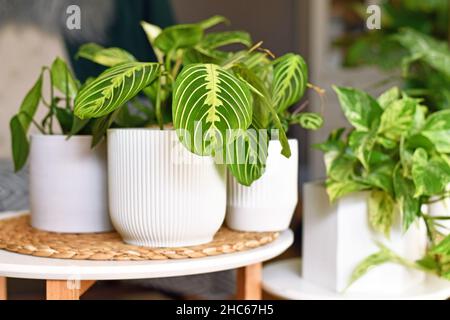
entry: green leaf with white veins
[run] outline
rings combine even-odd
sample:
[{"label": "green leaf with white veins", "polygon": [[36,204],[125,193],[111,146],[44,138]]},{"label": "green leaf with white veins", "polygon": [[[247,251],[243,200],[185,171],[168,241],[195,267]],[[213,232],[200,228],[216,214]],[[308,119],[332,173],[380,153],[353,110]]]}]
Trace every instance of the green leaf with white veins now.
[{"label": "green leaf with white veins", "polygon": [[341,107],[347,119],[357,130],[368,131],[375,126],[379,124],[380,118],[383,110],[382,109],[376,100],[366,93],[360,90],[352,88],[340,87],[332,86],[338,96]]},{"label": "green leaf with white veins", "polygon": [[239,183],[246,186],[250,186],[253,182],[261,177],[264,172],[268,153],[268,145],[269,141],[267,131],[263,130],[265,134],[261,134],[256,127],[251,126],[249,129],[238,132],[237,137],[232,138],[233,143],[227,147],[227,162],[229,170]]},{"label": "green leaf with white veins", "polygon": [[308,71],[306,63],[300,55],[290,53],[281,57],[274,61],[272,94],[273,104],[280,113],[299,101],[303,97],[308,81]]},{"label": "green leaf with white veins", "polygon": [[75,115],[81,119],[90,118],[98,118],[108,114],[120,107],[135,96],[142,90],[153,82],[159,73],[159,64],[155,63],[149,63],[131,62],[116,66],[106,70],[97,78],[82,88],[76,97],[74,109]]},{"label": "green leaf with white veins", "polygon": [[321,115],[311,112],[302,112],[292,116],[290,119],[290,123],[295,124],[293,123],[298,124],[303,128],[309,130],[316,130],[322,127],[324,121]]},{"label": "green leaf with white veins", "polygon": [[78,51],[77,56],[81,57],[99,64],[110,67],[123,63],[136,61],[135,57],[130,53],[120,48],[113,47],[111,48],[105,48],[99,45],[92,43],[88,43],[81,46]]},{"label": "green leaf with white veins", "polygon": [[238,129],[246,129],[250,126],[252,119],[252,98],[248,86],[225,69],[213,64],[193,64],[185,67],[178,76],[175,83],[172,104],[173,122],[181,141],[191,152],[201,155],[215,154],[218,148],[223,148],[219,151],[224,152],[224,141],[227,130]]},{"label": "green leaf with white veins", "polygon": [[450,153],[450,109],[436,112],[432,114],[427,118],[424,126],[422,130],[421,134],[428,138],[435,146],[438,151],[444,153]]},{"label": "green leaf with white veins", "polygon": [[[264,124],[266,111],[270,117],[271,116],[274,128],[278,129],[278,138],[282,147],[281,154],[288,158],[291,156],[291,152],[286,133],[281,123],[280,119],[270,98],[270,94],[260,77],[259,77],[251,70],[244,66],[238,65],[234,69],[239,79],[246,83],[250,89],[254,97],[253,102],[253,106],[252,123],[259,128],[267,128],[267,123]],[[275,139],[275,136],[270,138]]]}]

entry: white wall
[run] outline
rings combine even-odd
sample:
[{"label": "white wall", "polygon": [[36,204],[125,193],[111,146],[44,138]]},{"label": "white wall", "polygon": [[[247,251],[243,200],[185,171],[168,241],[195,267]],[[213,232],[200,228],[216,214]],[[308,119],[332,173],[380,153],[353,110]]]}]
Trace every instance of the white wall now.
[{"label": "white wall", "polygon": [[[350,127],[344,116],[340,108],[336,95],[332,89],[332,85],[356,87],[360,89],[366,90],[373,95],[377,95],[392,85],[375,87],[374,85],[389,76],[374,68],[369,67],[350,69],[343,69],[340,64],[338,53],[336,49],[332,47],[332,40],[333,36],[339,33],[339,26],[333,23],[330,12],[331,8],[330,4],[331,0],[316,0],[311,1],[309,25],[309,58],[311,80],[314,84],[318,85],[326,90],[323,108],[325,121],[324,127],[319,130],[309,134],[309,143],[310,145],[324,141],[332,130],[341,127]],[[309,168],[311,172],[309,180],[323,179],[325,175],[323,155],[320,151],[310,148],[308,149],[308,158]],[[312,94],[311,97],[312,102],[310,106],[311,111],[321,112],[320,101],[317,95]]]},{"label": "white wall", "polygon": [[[25,94],[33,85],[39,74],[41,66],[50,64],[56,56],[64,57],[65,53],[60,40],[57,36],[45,33],[36,28],[28,27],[21,27],[14,25],[10,25],[0,28],[0,62],[1,66],[0,77],[0,158],[11,158],[9,126],[9,120],[18,109]],[[38,116],[42,115],[45,110],[42,110]]]}]

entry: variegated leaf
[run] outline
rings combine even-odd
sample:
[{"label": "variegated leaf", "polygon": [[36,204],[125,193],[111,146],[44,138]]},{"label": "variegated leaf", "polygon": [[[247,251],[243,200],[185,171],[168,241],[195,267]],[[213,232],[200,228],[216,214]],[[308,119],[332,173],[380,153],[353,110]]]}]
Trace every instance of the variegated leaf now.
[{"label": "variegated leaf", "polygon": [[172,110],[174,126],[177,130],[181,142],[191,151],[200,155],[207,155],[216,154],[217,149],[224,153],[224,140],[228,129],[246,129],[250,126],[252,119],[252,98],[248,86],[229,72],[214,64],[193,64],[185,67],[177,78],[174,89]]},{"label": "variegated leaf", "polygon": [[148,63],[130,62],[113,67],[105,71],[97,78],[81,89],[75,100],[75,105],[74,109],[75,113],[80,119],[101,117],[114,111],[136,95],[144,88],[151,84],[158,74],[159,70],[159,64],[155,63]]},{"label": "variegated leaf", "polygon": [[300,55],[289,53],[277,59],[274,63],[273,85],[272,90],[273,103],[277,108],[279,112],[282,112],[300,100],[304,94],[308,80],[308,72],[306,63]]},{"label": "variegated leaf", "polygon": [[241,184],[249,187],[253,182],[261,177],[265,171],[265,167],[268,154],[268,146],[269,140],[267,130],[259,132],[255,127],[251,126],[248,130],[244,131],[238,132],[237,136],[232,138],[233,144],[228,144],[227,151],[227,158],[228,168],[237,181]]}]

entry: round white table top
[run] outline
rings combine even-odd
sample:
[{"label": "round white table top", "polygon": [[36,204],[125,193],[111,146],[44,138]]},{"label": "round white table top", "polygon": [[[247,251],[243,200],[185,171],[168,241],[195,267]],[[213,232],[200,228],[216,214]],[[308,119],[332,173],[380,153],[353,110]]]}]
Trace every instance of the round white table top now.
[{"label": "round white table top", "polygon": [[263,288],[268,292],[276,296],[287,299],[298,300],[444,300],[450,298],[450,281],[433,276],[427,276],[426,280],[422,283],[410,288],[405,292],[401,294],[396,294],[352,293],[342,294],[332,290],[311,283],[302,278],[301,273],[301,259],[297,258],[279,261],[271,263],[265,266],[263,270]]},{"label": "round white table top", "polygon": [[[266,245],[245,251],[202,258],[146,261],[99,261],[77,260],[44,258],[25,255],[0,250],[0,276],[7,277],[33,279],[62,280],[68,279],[73,280],[109,280],[155,278],[189,275],[213,272],[237,268],[271,259],[283,253],[293,242],[294,236],[291,230],[282,231],[276,240]],[[21,213],[0,213],[1,220]]]}]

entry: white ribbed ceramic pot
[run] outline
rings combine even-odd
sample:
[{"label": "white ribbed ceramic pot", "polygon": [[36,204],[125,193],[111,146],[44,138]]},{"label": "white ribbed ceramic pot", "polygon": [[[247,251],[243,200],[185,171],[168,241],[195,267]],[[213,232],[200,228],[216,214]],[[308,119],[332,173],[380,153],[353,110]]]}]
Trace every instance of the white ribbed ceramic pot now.
[{"label": "white ribbed ceramic pot", "polygon": [[80,233],[103,232],[112,230],[108,212],[106,154],[105,144],[103,143],[91,150],[91,136],[74,136],[69,139],[62,135],[32,135],[30,151],[30,199],[31,225],[38,229],[54,232],[67,233]]},{"label": "white ribbed ceramic pot", "polygon": [[136,245],[154,247],[174,247],[194,245],[210,242],[222,224],[225,216],[226,198],[226,176],[224,166],[217,166],[211,157],[203,157],[192,154],[180,143],[174,130],[135,129],[109,129],[108,134],[108,162],[110,213],[113,224],[125,242]]},{"label": "white ribbed ceramic pot", "polygon": [[280,231],[288,228],[292,219],[298,199],[298,143],[296,139],[290,139],[289,142],[292,154],[289,159],[281,155],[281,146],[279,141],[270,141],[269,146],[265,172],[261,178],[256,181],[249,187],[240,185],[232,175],[228,172],[228,182],[227,205],[226,224],[232,229],[243,231],[253,231],[257,232],[274,231]]}]

